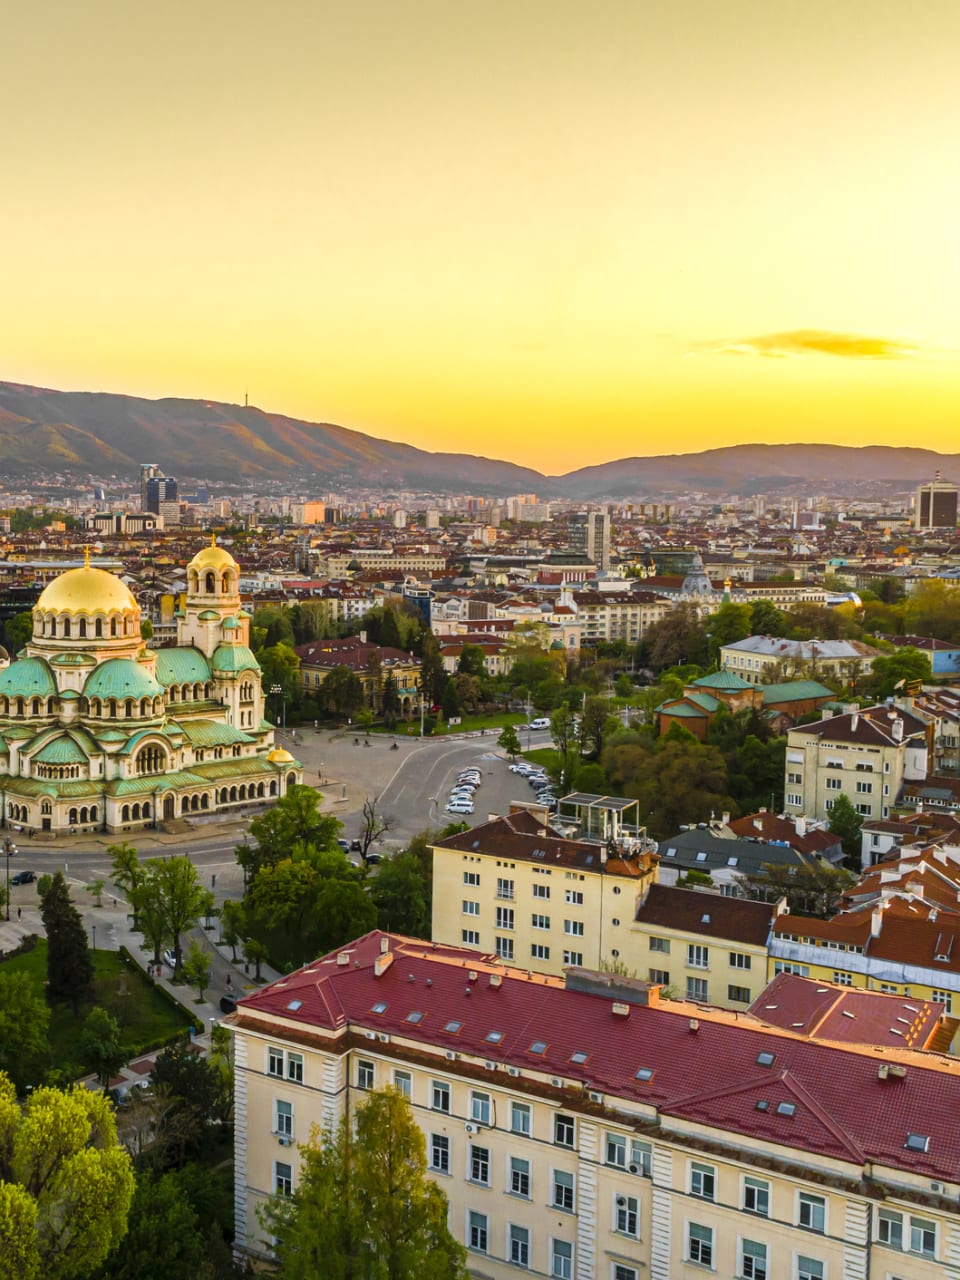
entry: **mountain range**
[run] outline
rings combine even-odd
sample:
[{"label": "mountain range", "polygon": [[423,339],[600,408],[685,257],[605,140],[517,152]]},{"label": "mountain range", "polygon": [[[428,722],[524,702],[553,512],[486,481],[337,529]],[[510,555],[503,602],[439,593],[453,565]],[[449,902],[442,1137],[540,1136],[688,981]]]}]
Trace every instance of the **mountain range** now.
[{"label": "mountain range", "polygon": [[135,477],[140,462],[155,462],[171,475],[225,482],[289,481],[299,492],[307,481],[324,488],[474,492],[496,495],[528,492],[571,499],[652,498],[685,491],[743,492],[790,487],[835,487],[837,481],[885,482],[903,488],[932,478],[936,470],[960,479],[960,454],[941,454],[920,448],[873,446],[857,448],[823,444],[736,445],[695,453],[626,458],[552,476],[508,462],[464,453],[426,451],[328,423],[312,423],[254,407],[191,399],[147,399],[110,393],[66,392],[0,381],[0,476],[25,478],[53,471],[66,475]]}]

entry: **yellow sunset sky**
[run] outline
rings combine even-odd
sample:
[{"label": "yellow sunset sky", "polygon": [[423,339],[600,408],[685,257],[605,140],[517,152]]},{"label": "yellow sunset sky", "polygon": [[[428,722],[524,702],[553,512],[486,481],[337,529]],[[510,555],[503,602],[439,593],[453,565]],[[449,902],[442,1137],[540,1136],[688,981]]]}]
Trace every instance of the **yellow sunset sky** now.
[{"label": "yellow sunset sky", "polygon": [[0,378],[63,389],[199,397],[251,404],[428,448],[485,453],[554,473],[623,456],[678,452],[749,441],[914,444],[949,451],[960,449],[960,163],[960,5],[954,0],[584,0],[384,3],[372,0],[169,0],[156,6],[120,0],[40,0],[6,8],[3,23]]}]

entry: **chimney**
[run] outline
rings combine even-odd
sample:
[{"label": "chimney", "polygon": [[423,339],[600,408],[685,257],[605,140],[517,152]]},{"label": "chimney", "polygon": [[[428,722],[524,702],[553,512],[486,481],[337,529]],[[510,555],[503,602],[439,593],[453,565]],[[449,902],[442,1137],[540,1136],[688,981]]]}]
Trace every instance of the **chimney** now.
[{"label": "chimney", "polygon": [[381,955],[386,954],[390,949],[390,940],[388,936],[383,936],[380,941],[380,951]]},{"label": "chimney", "polygon": [[608,854],[606,845],[602,845],[600,851],[600,863],[601,867],[605,866],[607,862],[608,858]]},{"label": "chimney", "polygon": [[858,711],[852,712],[850,725],[852,733],[857,730],[859,722],[859,715]]},{"label": "chimney", "polygon": [[894,741],[898,744],[903,742],[904,734],[904,723],[902,717],[897,717],[893,722],[891,730]]},{"label": "chimney", "polygon": [[874,908],[871,914],[871,937],[875,938],[880,936],[882,928],[883,907],[882,905]]},{"label": "chimney", "polygon": [[728,827],[730,822],[730,818],[731,816],[729,811],[723,811],[721,819],[721,823],[723,827]]},{"label": "chimney", "polygon": [[367,640],[367,634],[366,630],[361,630],[358,636],[360,644],[366,644]]},{"label": "chimney", "polygon": [[394,959],[393,954],[388,951],[376,957],[374,968],[374,976],[379,977],[383,975],[392,964]]},{"label": "chimney", "polygon": [[795,826],[796,836],[803,838],[806,834],[806,819],[804,815],[797,815],[795,819]]}]

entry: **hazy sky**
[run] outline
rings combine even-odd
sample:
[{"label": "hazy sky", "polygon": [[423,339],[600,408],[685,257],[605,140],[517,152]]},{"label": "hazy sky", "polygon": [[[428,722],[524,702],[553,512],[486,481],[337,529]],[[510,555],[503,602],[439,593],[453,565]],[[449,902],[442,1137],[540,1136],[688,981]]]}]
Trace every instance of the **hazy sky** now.
[{"label": "hazy sky", "polygon": [[229,400],[327,422],[430,448],[487,453],[554,472],[627,455],[686,451],[741,441],[824,441],[960,447],[960,76],[960,4],[951,0],[489,0],[484,3],[297,0],[36,1],[7,7],[3,21],[0,378],[55,387]]}]

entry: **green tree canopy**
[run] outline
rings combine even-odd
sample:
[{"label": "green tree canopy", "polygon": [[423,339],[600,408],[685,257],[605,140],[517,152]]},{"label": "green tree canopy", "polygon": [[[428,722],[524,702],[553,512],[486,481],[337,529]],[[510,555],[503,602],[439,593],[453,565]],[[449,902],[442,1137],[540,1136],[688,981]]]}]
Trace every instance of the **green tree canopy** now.
[{"label": "green tree canopy", "polygon": [[47,993],[52,1000],[69,1000],[76,1014],[81,1002],[89,996],[93,985],[94,968],[82,919],[70,898],[69,891],[62,873],[57,871],[41,901],[41,913],[47,937]]},{"label": "green tree canopy", "polygon": [[429,940],[431,934],[431,923],[428,896],[426,892],[420,863],[416,855],[404,850],[383,860],[371,882],[369,894],[377,910],[378,926],[382,929]]},{"label": "green tree canopy", "polygon": [[521,748],[520,740],[515,725],[509,724],[502,729],[498,739],[498,746],[514,759],[520,754]]},{"label": "green tree canopy", "polygon": [[0,1072],[8,1075],[19,1092],[23,1092],[28,1084],[34,1084],[40,1079],[49,1055],[48,1035],[50,1014],[47,1004],[26,972],[5,972],[0,969]]},{"label": "green tree canopy", "polygon": [[859,869],[861,862],[861,831],[863,820],[847,796],[841,793],[834,800],[830,813],[829,829],[831,833],[839,837],[843,846],[845,864],[852,869]]},{"label": "green tree canopy", "polygon": [[863,683],[868,696],[878,701],[900,692],[903,686],[914,682],[929,683],[932,679],[932,670],[930,660],[924,652],[912,646],[904,646],[888,656],[881,656],[873,659],[870,673]]},{"label": "green tree canopy", "polygon": [[101,1086],[106,1090],[110,1079],[123,1064],[125,1057],[121,1044],[121,1030],[118,1022],[108,1011],[100,1007],[94,1007],[84,1022],[79,1041],[79,1049],[81,1057],[87,1067],[96,1074]]},{"label": "green tree canopy", "polygon": [[107,1098],[78,1086],[68,1091],[42,1087],[30,1095],[21,1109],[12,1082],[0,1073],[0,1280],[91,1280],[126,1231],[135,1184],[130,1157],[118,1141],[114,1112]]},{"label": "green tree canopy", "polygon": [[356,1134],[349,1118],[345,1118],[335,1133],[322,1136],[315,1130],[309,1145],[302,1150],[300,1184],[292,1197],[273,1199],[262,1215],[265,1227],[278,1238],[277,1255],[283,1280],[380,1280],[466,1280],[465,1253],[447,1228],[447,1200],[441,1188],[427,1178],[425,1142],[406,1098],[395,1090],[371,1093],[355,1114]]}]

